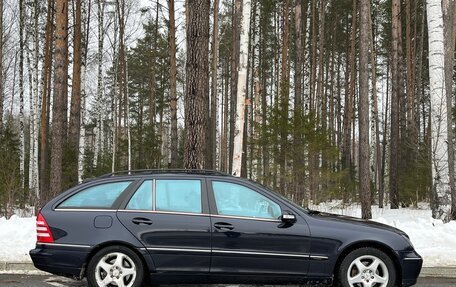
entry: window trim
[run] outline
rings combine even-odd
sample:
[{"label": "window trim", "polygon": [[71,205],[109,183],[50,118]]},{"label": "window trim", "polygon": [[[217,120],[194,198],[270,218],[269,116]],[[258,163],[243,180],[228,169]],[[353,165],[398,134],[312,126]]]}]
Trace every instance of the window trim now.
[{"label": "window trim", "polygon": [[[206,178],[204,177],[185,176],[167,175],[159,175],[161,176],[147,177],[141,178],[135,186],[129,192],[122,201],[117,211],[126,212],[150,213],[161,214],[188,215],[205,216],[209,216],[209,205],[207,185]],[[200,181],[201,195],[201,204],[202,212],[184,212],[176,211],[156,210],[156,182],[159,180],[194,180]],[[152,187],[152,210],[135,210],[127,209],[127,205],[136,192],[143,183],[143,181],[153,180]]]},{"label": "window trim", "polygon": [[[131,190],[131,189],[136,187],[136,183],[138,182],[138,178],[134,178],[128,179],[129,178],[120,179],[104,181],[95,182],[91,184],[87,185],[81,186],[72,192],[68,194],[58,201],[53,207],[53,211],[114,211],[118,209],[120,202],[122,202],[126,194],[128,194]],[[59,206],[67,200],[83,191],[102,185],[117,183],[120,182],[129,182],[129,184],[119,195],[114,201],[111,206],[107,207],[77,207],[75,206],[63,207]]]},{"label": "window trim", "polygon": [[213,187],[213,182],[221,182],[239,185],[254,191],[258,193],[279,206],[281,212],[283,214],[284,206],[281,202],[276,200],[267,193],[260,190],[255,187],[240,181],[225,179],[214,178],[210,178],[207,183],[209,192],[210,209],[210,213],[211,217],[222,218],[240,219],[249,220],[253,220],[271,222],[281,222],[280,219],[269,218],[246,216],[229,215],[219,214],[218,211],[217,204]]}]

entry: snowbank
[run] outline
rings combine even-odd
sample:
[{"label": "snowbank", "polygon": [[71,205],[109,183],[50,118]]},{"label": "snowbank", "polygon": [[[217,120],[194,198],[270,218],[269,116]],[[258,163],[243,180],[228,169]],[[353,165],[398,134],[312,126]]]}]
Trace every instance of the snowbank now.
[{"label": "snowbank", "polygon": [[36,226],[35,217],[30,217],[22,218],[14,215],[8,221],[4,217],[0,218],[0,261],[12,261],[16,262],[21,261],[31,261],[31,260],[28,254],[29,250],[34,248],[36,240]]},{"label": "snowbank", "polygon": [[[381,209],[376,206],[372,208],[373,216],[373,220],[396,227],[406,232],[410,237],[416,249],[424,258],[424,266],[428,267],[439,266],[456,266],[456,222],[452,222],[444,224],[439,220],[432,219],[430,210],[426,209],[428,207],[423,205],[418,209],[404,209],[392,210],[387,208]],[[34,248],[36,239],[35,222],[35,217],[20,218],[14,215],[9,221],[4,218],[0,218],[0,261],[30,261],[28,254],[29,250]],[[342,206],[339,201],[334,201],[315,206],[311,206],[311,209],[357,217],[361,215],[360,207],[356,205]]]}]

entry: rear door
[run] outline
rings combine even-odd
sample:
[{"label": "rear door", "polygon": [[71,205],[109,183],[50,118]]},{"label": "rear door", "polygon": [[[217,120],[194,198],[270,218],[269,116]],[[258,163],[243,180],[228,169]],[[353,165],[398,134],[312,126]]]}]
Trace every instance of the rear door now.
[{"label": "rear door", "polygon": [[150,253],[158,272],[208,272],[210,265],[211,246],[210,219],[208,212],[208,201],[204,178],[184,177],[169,177],[164,176],[145,179],[124,205],[124,209],[118,211],[118,217],[125,227],[139,239]]}]

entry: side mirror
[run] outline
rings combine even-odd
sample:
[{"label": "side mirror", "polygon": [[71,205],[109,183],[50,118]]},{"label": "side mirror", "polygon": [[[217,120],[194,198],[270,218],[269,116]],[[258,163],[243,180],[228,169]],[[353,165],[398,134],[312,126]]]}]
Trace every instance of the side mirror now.
[{"label": "side mirror", "polygon": [[290,212],[286,211],[284,211],[280,218],[282,222],[282,223],[287,224],[294,224],[296,221],[297,220],[295,215]]}]

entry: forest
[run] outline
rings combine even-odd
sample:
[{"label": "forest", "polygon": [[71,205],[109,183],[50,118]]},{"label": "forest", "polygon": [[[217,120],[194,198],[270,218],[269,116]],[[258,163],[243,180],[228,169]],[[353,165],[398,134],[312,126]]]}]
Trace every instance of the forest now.
[{"label": "forest", "polygon": [[430,202],[434,219],[456,220],[455,149],[455,94],[456,0],[368,0],[179,0],[0,0],[0,199],[0,216],[10,217],[17,209],[28,209],[32,212],[63,191],[87,179],[122,170],[157,169],[212,169],[254,180],[280,193],[303,206],[338,199],[347,204],[361,202],[363,218],[371,218],[371,206],[417,207],[419,202]]}]

